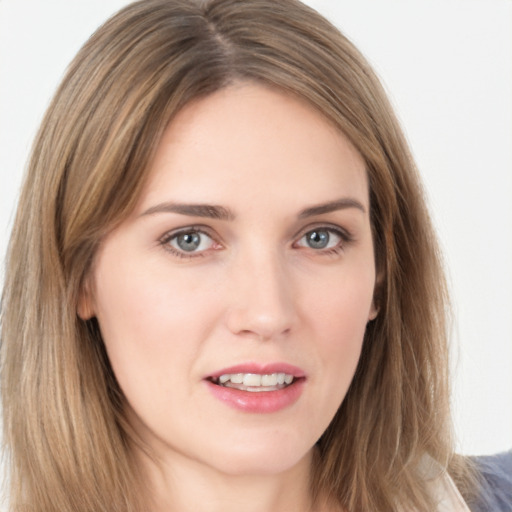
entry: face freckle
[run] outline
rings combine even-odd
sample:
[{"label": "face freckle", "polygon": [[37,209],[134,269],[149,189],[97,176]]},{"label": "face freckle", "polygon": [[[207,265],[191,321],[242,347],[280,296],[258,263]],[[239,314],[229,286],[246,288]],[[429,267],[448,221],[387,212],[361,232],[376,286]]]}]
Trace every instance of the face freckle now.
[{"label": "face freckle", "polygon": [[372,297],[376,278],[369,214],[368,185],[364,162],[347,138],[308,105],[279,91],[252,84],[238,84],[187,105],[171,122],[158,146],[147,184],[134,213],[106,237],[95,261],[90,290],[80,307],[97,317],[111,364],[128,404],[127,416],[142,438],[161,458],[172,464],[185,458],[226,473],[274,473],[294,467],[311,451],[345,397],[359,358],[367,322],[376,315]]}]

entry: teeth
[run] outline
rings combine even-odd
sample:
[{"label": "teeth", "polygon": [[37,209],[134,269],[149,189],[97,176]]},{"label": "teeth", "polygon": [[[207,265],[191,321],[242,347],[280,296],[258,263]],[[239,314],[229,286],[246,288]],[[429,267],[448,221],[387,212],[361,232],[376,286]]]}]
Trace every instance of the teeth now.
[{"label": "teeth", "polygon": [[277,374],[273,374],[269,375],[262,375],[261,378],[261,385],[264,386],[273,386],[277,385]]},{"label": "teeth", "polygon": [[257,387],[261,386],[262,382],[262,376],[258,374],[245,374],[243,378],[243,385],[246,386]]},{"label": "teeth", "polygon": [[264,391],[261,388],[268,387],[279,389],[284,385],[288,385],[292,383],[294,379],[293,375],[282,373],[265,374],[243,373],[238,373],[236,374],[224,374],[218,377],[217,382],[218,384],[236,387],[231,384],[241,385],[236,388],[260,388],[259,390]]}]

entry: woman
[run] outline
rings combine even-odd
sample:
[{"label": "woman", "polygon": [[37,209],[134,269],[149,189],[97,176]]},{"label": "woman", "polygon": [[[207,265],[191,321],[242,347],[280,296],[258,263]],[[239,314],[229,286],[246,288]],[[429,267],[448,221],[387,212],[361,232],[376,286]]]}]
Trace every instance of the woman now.
[{"label": "woman", "polygon": [[10,246],[2,305],[2,388],[5,439],[9,450],[11,510],[49,511],[228,510],[401,510],[433,511],[441,502],[451,510],[467,510],[453,483],[466,495],[473,482],[468,464],[453,455],[448,406],[445,315],[447,298],[437,247],[416,171],[395,118],[376,77],[358,51],[323,18],[299,2],[148,0],[130,5],[100,28],[76,56],[42,123],[21,196]]}]

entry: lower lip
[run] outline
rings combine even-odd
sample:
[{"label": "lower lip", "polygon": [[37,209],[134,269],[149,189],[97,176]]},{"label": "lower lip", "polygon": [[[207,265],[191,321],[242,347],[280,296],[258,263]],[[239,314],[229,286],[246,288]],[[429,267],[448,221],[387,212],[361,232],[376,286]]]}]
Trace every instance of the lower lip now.
[{"label": "lower lip", "polygon": [[229,406],[238,410],[251,413],[271,413],[279,411],[290,406],[298,400],[303,390],[305,379],[300,379],[283,389],[272,391],[251,392],[217,385],[210,381],[205,381],[210,391],[215,397]]}]

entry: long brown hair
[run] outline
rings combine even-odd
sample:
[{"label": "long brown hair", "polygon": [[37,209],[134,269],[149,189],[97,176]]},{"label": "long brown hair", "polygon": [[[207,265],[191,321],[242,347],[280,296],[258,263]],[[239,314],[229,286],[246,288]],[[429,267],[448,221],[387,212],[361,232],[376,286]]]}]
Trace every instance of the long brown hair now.
[{"label": "long brown hair", "polygon": [[142,0],[123,9],[94,34],[74,59],[46,114],[36,139],[20,198],[8,254],[1,314],[1,382],[5,438],[10,464],[11,511],[142,511],[145,505],[137,500],[138,479],[129,448],[133,437],[124,415],[123,398],[110,368],[95,319],[84,323],[75,312],[80,291],[101,238],[130,212],[146,179],[148,166],[164,129],[183,105],[237,81],[255,81],[306,100],[349,138],[366,162],[370,186],[371,215],[378,279],[376,294],[379,315],[367,328],[361,360],[346,398],[319,443],[312,493],[330,496],[349,511],[391,511],[399,507],[427,512],[434,509],[421,467],[425,460],[433,460],[441,471],[449,467],[456,478],[463,474],[453,454],[450,432],[446,334],[447,294],[438,250],[417,172],[397,121],[376,76],[356,48],[325,19],[296,0]]}]

